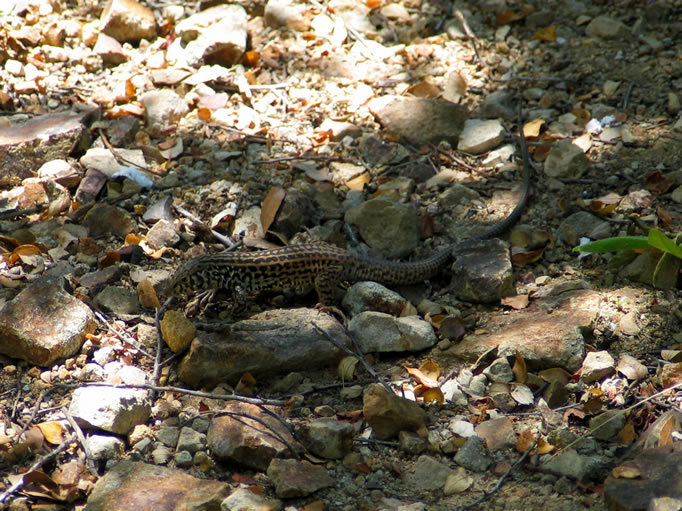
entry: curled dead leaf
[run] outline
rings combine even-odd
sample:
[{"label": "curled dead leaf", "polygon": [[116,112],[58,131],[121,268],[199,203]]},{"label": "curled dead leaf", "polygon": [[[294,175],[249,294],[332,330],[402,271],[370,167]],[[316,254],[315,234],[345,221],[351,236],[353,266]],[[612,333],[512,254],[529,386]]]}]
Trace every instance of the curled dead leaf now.
[{"label": "curled dead leaf", "polygon": [[273,187],[268,193],[262,204],[260,218],[264,233],[268,231],[273,222],[286,195],[286,190],[280,187]]}]

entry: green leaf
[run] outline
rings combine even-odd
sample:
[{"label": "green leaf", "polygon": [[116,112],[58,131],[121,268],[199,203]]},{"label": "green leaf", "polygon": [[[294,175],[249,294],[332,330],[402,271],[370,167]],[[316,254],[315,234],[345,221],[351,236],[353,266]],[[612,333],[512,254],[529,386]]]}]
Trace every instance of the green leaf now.
[{"label": "green leaf", "polygon": [[648,243],[652,246],[664,252],[668,253],[682,260],[682,249],[660,231],[655,229],[650,229],[648,236]]},{"label": "green leaf", "polygon": [[603,239],[573,248],[573,251],[582,252],[601,253],[617,251],[641,249],[650,249],[655,248],[649,242],[648,238],[644,236],[623,236]]}]

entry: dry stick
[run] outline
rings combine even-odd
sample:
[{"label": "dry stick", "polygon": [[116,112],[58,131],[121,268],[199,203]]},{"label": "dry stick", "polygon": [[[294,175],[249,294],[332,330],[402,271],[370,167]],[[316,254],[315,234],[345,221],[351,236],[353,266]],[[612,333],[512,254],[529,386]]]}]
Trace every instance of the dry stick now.
[{"label": "dry stick", "polygon": [[463,15],[460,10],[456,10],[455,13],[456,18],[459,20],[472,46],[479,64],[482,68],[486,67],[481,57],[477,47],[477,39],[475,35],[469,26]]},{"label": "dry stick", "polygon": [[141,353],[146,356],[152,359],[155,357],[140,346],[140,344],[124,331],[115,328],[108,318],[100,311],[95,309],[94,311],[97,318],[105,325],[106,325],[108,330],[125,343],[129,344],[134,347]]},{"label": "dry stick", "polygon": [[486,500],[500,489],[507,477],[509,476],[513,469],[520,465],[535,447],[540,438],[540,433],[538,433],[531,445],[526,450],[523,454],[500,478],[492,490],[483,494],[479,499],[458,509],[457,511],[464,511],[480,504]]},{"label": "dry stick", "polygon": [[157,350],[156,355],[154,358],[154,363],[152,379],[153,385],[158,385],[162,360],[164,340],[161,328],[161,319],[172,302],[174,297],[169,297],[164,303],[161,308],[156,308],[155,321],[155,325],[157,333]]},{"label": "dry stick", "polygon": [[221,243],[228,247],[228,250],[234,250],[240,246],[242,242],[234,242],[229,238],[208,227],[202,220],[194,215],[190,212],[179,206],[175,205],[174,207],[177,212],[182,216],[186,217],[194,223],[210,231],[213,236]]},{"label": "dry stick", "polygon": [[373,378],[384,386],[391,394],[395,394],[393,390],[365,359],[360,350],[352,335],[348,334],[355,350],[355,352],[335,340],[313,320],[312,326],[328,340],[332,344],[339,349],[349,355],[357,359],[365,368]]},{"label": "dry stick", "polygon": [[21,379],[22,371],[20,366],[17,366],[16,387],[16,392],[17,394],[14,399],[11,412],[9,417],[15,418],[16,410],[17,406],[22,394]]},{"label": "dry stick", "polygon": [[[215,414],[216,417],[223,416],[230,416],[236,421],[260,433],[268,436],[277,440],[287,447],[297,458],[299,458],[298,454],[292,445],[280,433],[276,431],[261,419],[253,415],[241,412],[236,412],[222,411]],[[284,421],[277,415],[270,411],[278,421],[285,426],[288,431],[293,434],[289,424]],[[246,423],[242,418],[246,418],[254,421],[264,426],[264,430],[256,427],[252,424]],[[262,409],[265,411],[269,411],[265,408]]]},{"label": "dry stick", "polygon": [[95,476],[98,476],[97,470],[94,462],[94,458],[85,438],[82,430],[66,407],[62,407],[62,412],[68,421],[84,451],[86,459],[86,465],[91,474]]},{"label": "dry stick", "polygon": [[[75,440],[75,435],[72,435],[66,439],[58,446],[54,450],[38,459],[25,473],[28,474],[36,470],[56,456],[69,446],[69,444]],[[6,498],[16,491],[24,485],[24,479],[23,477],[19,479],[0,495],[0,505],[4,502]]]},{"label": "dry stick", "polygon": [[33,407],[32,413],[27,421],[15,437],[17,440],[20,439],[21,435],[26,431],[37,415],[39,410],[38,409],[41,403],[47,395],[49,393],[55,388],[53,387],[45,389],[39,394]]},{"label": "dry stick", "polygon": [[151,169],[140,165],[123,157],[119,155],[117,151],[108,140],[102,129],[98,127],[98,132],[105,146],[112,154],[117,162],[122,165],[125,164],[147,172],[153,173]]},{"label": "dry stick", "polygon": [[163,386],[148,384],[114,384],[103,382],[84,382],[77,384],[72,384],[54,383],[55,387],[72,389],[75,388],[91,386],[96,387],[123,388],[128,388],[150,390],[157,392],[173,392],[198,397],[228,401],[237,401],[257,405],[268,405],[283,406],[286,402],[282,400],[252,398],[235,394],[216,394],[205,392],[189,390],[181,387],[169,386]]},{"label": "dry stick", "polygon": [[[613,416],[608,419],[594,428],[589,429],[591,434],[605,426],[612,421],[640,406],[661,396],[671,392],[676,389],[682,388],[682,383],[678,383],[642,400],[623,410],[619,410],[618,413],[614,413]],[[565,450],[585,439],[585,437],[577,438],[577,439],[555,452],[551,457],[555,457]]]},{"label": "dry stick", "polygon": [[4,212],[0,213],[0,220],[4,220],[11,219],[18,217],[37,213],[41,212],[44,208],[43,206],[34,206],[29,208],[23,209],[18,209]]}]

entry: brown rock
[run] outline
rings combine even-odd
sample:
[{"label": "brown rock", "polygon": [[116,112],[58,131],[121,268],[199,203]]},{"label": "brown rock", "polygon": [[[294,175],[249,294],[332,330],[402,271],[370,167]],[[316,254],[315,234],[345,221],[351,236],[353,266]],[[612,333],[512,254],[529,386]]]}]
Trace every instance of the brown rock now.
[{"label": "brown rock", "polygon": [[153,12],[146,7],[133,0],[109,0],[106,5],[102,13],[101,20],[101,31],[120,42],[133,41],[138,41],[141,39],[151,40],[156,34],[156,24]]},{"label": "brown rock", "polygon": [[225,382],[236,383],[244,372],[251,372],[255,376],[325,367],[339,361],[341,354],[313,324],[327,332],[329,336],[345,346],[350,346],[350,340],[340,324],[330,316],[314,310],[301,308],[267,311],[249,319],[232,324],[230,330],[222,333],[200,333],[192,343],[189,352],[180,363],[179,376],[183,382],[195,387]]},{"label": "brown rock", "polygon": [[604,497],[610,509],[616,511],[647,511],[650,502],[658,497],[682,498],[682,444],[678,443],[668,445],[646,450],[635,458],[614,469],[615,473],[623,472],[629,476],[618,478],[611,475],[604,481]]},{"label": "brown rock", "polygon": [[421,434],[426,434],[425,420],[426,414],[422,408],[416,403],[392,394],[380,384],[369,384],[363,396],[363,415],[372,428],[377,439],[383,440],[397,436],[401,430],[415,431]]},{"label": "brown rock", "polygon": [[86,128],[86,123],[94,112],[93,108],[84,105],[78,109],[35,117],[23,123],[0,128],[0,181],[0,186],[17,185],[25,178],[33,176],[35,169],[39,168],[44,162],[55,159],[62,159],[69,155],[79,142]]},{"label": "brown rock", "polygon": [[[219,460],[238,463],[257,470],[266,470],[273,458],[293,455],[289,447],[296,449],[300,448],[284,424],[258,406],[239,402],[230,402],[225,407],[224,411],[241,416],[218,416],[211,421],[207,435],[207,445]],[[265,429],[274,432],[276,436],[266,433]],[[277,413],[277,409],[273,407],[270,411]],[[260,422],[246,416],[247,415],[256,419]],[[282,442],[277,436],[287,442]]]},{"label": "brown rock", "polygon": [[[585,350],[583,332],[591,329],[597,313],[600,294],[586,289],[569,290],[557,287],[556,291],[546,291],[556,295],[540,297],[526,309],[512,312],[492,319],[486,326],[487,333],[476,335],[468,335],[459,343],[444,351],[435,354],[437,361],[443,365],[448,363],[450,356],[473,361],[492,348],[498,347],[500,356],[514,356],[518,349],[529,367],[535,370],[553,367],[563,367],[572,372],[581,367]],[[574,287],[581,284],[573,282]]]},{"label": "brown rock", "polygon": [[333,481],[327,472],[323,467],[313,465],[309,462],[294,460],[273,459],[268,467],[267,472],[268,477],[272,480],[277,496],[284,498],[293,498],[306,496],[322,488],[333,486]]},{"label": "brown rock", "polygon": [[141,462],[121,461],[110,470],[96,483],[83,511],[127,511],[135,509],[142,510],[168,511],[182,509],[218,510],[222,501],[230,494],[230,488],[228,484],[217,481],[195,478],[182,471],[147,464]]},{"label": "brown rock", "polygon": [[32,364],[46,366],[58,359],[71,356],[79,350],[87,335],[95,330],[96,324],[92,311],[84,304],[47,278],[42,278],[29,286],[20,293],[0,311],[0,353],[25,360]]},{"label": "brown rock", "polygon": [[436,144],[441,141],[447,141],[456,144],[468,115],[466,108],[446,101],[435,99],[427,99],[397,96],[386,96],[370,100],[369,107],[371,113],[375,116],[385,129],[415,144],[419,145],[431,143]]}]

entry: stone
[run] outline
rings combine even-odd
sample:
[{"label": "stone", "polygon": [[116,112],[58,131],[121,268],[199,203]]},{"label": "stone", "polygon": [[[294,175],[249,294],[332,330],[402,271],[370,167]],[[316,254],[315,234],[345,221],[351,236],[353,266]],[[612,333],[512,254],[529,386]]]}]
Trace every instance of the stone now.
[{"label": "stone", "polygon": [[402,204],[379,198],[370,200],[348,210],[343,218],[347,223],[357,226],[363,239],[373,248],[379,251],[385,257],[389,259],[408,256],[419,244],[418,214],[414,204]]},{"label": "stone", "polygon": [[[330,343],[327,336],[346,346],[350,346],[350,339],[340,324],[329,315],[310,309],[282,309],[269,311],[253,316],[249,319],[232,324],[228,330],[219,334],[199,332],[179,366],[179,376],[182,381],[194,387],[214,385],[225,381],[236,383],[246,371],[257,377],[276,373],[315,369],[337,363],[342,353]],[[314,328],[313,323],[320,329]]]},{"label": "stone", "polygon": [[172,495],[172,508],[177,509],[219,509],[222,501],[230,494],[230,486],[226,483],[193,477],[183,471],[139,462],[121,461],[111,468],[97,482],[87,500],[84,511],[128,511],[134,509],[167,509],[169,499]]},{"label": "stone", "polygon": [[[211,421],[207,435],[207,446],[218,460],[238,463],[250,468],[263,471],[267,469],[273,458],[292,454],[289,448],[300,449],[300,447],[283,424],[271,415],[264,412],[260,407],[235,401],[227,404],[223,410],[229,413],[237,415],[239,420],[228,415],[216,417]],[[278,434],[277,438],[263,431],[264,427]],[[255,417],[259,422],[246,416]]]},{"label": "stone", "polygon": [[273,459],[270,463],[267,469],[267,475],[271,480],[275,488],[275,492],[279,498],[293,498],[306,496],[322,488],[330,487],[334,485],[333,480],[323,467],[312,465],[311,463],[304,461],[281,459]]},{"label": "stone", "polygon": [[105,6],[100,19],[100,30],[111,37],[120,42],[135,42],[143,39],[152,40],[156,34],[156,25],[154,14],[151,10],[134,0],[109,0]]},{"label": "stone", "polygon": [[23,359],[33,365],[48,366],[58,359],[72,356],[79,350],[85,340],[86,335],[95,331],[96,323],[93,313],[86,305],[66,292],[50,278],[41,278],[28,286],[0,310],[0,352],[11,357]]},{"label": "stone", "polygon": [[397,436],[400,431],[414,431],[425,437],[426,431],[425,420],[426,414],[422,408],[416,403],[392,394],[380,384],[370,384],[366,389],[363,396],[363,414],[365,419],[372,428],[375,437],[380,440],[385,440]]},{"label": "stone", "polygon": [[355,431],[353,427],[350,423],[337,420],[333,418],[321,418],[310,422],[302,426],[299,437],[304,445],[315,455],[327,459],[338,459],[343,457],[351,450]]},{"label": "stone", "polygon": [[117,434],[127,434],[135,425],[145,423],[151,413],[151,391],[137,389],[89,386],[78,388],[74,391],[69,409],[72,416],[80,423],[92,428],[97,428]]},{"label": "stone", "polygon": [[379,312],[366,311],[358,314],[350,321],[348,328],[363,353],[384,352],[419,351],[433,346],[437,343],[437,338],[431,325],[417,316],[410,316],[398,318]]}]

